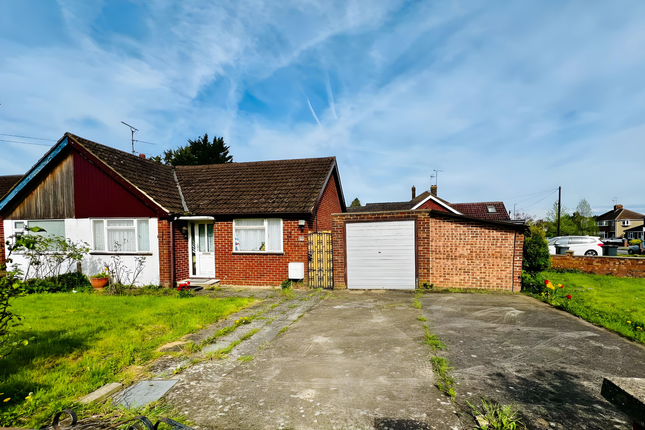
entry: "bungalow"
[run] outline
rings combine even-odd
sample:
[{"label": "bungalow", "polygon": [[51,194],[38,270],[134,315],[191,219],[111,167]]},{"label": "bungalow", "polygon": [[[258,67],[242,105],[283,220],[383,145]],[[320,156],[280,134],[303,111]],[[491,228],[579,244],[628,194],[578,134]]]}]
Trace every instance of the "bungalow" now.
[{"label": "bungalow", "polygon": [[[310,241],[317,232],[331,230],[331,214],[346,211],[336,157],[224,164],[203,166],[167,166],[68,133],[23,177],[3,178],[0,183],[19,182],[0,190],[0,216],[3,220],[0,235],[1,241],[28,226],[41,226],[50,234],[88,243],[91,250],[82,267],[85,274],[97,273],[115,256],[119,256],[125,265],[132,268],[137,258],[145,257],[145,266],[138,283],[171,286],[184,279],[219,281],[229,285],[276,285],[288,277],[304,278],[309,273]],[[21,264],[19,255],[14,261]]]}]

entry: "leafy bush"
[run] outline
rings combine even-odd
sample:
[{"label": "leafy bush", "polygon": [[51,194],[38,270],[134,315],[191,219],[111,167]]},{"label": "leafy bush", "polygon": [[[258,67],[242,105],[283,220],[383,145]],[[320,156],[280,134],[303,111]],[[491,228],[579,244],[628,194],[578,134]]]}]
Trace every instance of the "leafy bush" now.
[{"label": "leafy bush", "polygon": [[89,280],[84,274],[76,272],[71,272],[69,273],[65,273],[58,276],[50,277],[42,279],[38,278],[30,279],[24,281],[23,286],[24,292],[28,294],[39,293],[73,292],[71,291],[82,292],[87,291],[91,289],[91,284]]},{"label": "leafy bush", "polygon": [[531,277],[533,277],[538,273],[549,268],[551,264],[551,259],[544,231],[539,227],[535,225],[530,225],[528,230],[525,235],[523,250],[523,263],[522,265],[523,271]]},{"label": "leafy bush", "polygon": [[641,242],[642,244],[642,240],[638,239],[634,239],[629,241],[629,245],[635,246],[640,244]]}]

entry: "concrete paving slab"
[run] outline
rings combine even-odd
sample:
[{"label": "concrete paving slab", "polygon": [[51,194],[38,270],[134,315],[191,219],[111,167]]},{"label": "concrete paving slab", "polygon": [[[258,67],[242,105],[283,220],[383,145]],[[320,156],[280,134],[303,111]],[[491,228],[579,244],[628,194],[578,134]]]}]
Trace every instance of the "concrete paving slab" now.
[{"label": "concrete paving slab", "polygon": [[[457,382],[457,402],[465,410],[469,410],[465,400],[475,403],[482,397],[505,404],[515,404],[522,411],[529,429],[632,429],[630,419],[600,396],[603,378],[608,376],[629,377],[645,377],[645,348],[617,335],[527,296],[504,294],[427,294],[421,299],[423,315],[428,319],[431,332],[437,335],[449,348],[441,354],[450,360]],[[473,421],[465,427],[472,427]]]},{"label": "concrete paving slab", "polygon": [[171,389],[178,381],[176,380],[146,380],[132,386],[115,396],[114,403],[119,404],[127,408],[141,407],[154,401],[158,400],[165,395],[167,391]]},{"label": "concrete paving slab", "polygon": [[320,302],[300,318],[294,318],[287,331],[273,338],[281,325],[272,323],[256,335],[255,345],[242,343],[236,355],[255,355],[251,362],[207,361],[187,369],[179,375],[180,381],[166,396],[167,401],[196,423],[196,427],[206,429],[274,429],[278,428],[367,429],[462,429],[450,399],[436,389],[428,347],[422,344],[424,333],[418,310],[412,307],[413,296],[409,293],[369,294],[356,295],[344,292],[334,292],[332,297]]}]

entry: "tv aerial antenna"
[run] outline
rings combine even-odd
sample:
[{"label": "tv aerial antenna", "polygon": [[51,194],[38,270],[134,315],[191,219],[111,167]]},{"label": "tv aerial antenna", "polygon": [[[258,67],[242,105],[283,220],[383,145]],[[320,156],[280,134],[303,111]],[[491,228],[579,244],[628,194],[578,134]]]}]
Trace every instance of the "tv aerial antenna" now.
[{"label": "tv aerial antenna", "polygon": [[430,178],[434,177],[435,179],[435,184],[437,187],[438,183],[438,173],[442,172],[444,171],[438,170],[432,170],[436,173]]},{"label": "tv aerial antenna", "polygon": [[135,142],[143,143],[147,144],[156,145],[156,143],[149,142],[140,140],[134,139],[134,135],[139,131],[138,129],[122,121],[120,122],[130,128],[131,132],[132,152],[132,154],[136,155],[135,146]]}]

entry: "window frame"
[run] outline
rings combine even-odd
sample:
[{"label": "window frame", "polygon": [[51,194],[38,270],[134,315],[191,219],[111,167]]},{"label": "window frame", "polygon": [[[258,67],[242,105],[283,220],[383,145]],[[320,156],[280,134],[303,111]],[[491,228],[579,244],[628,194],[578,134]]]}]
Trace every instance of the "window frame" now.
[{"label": "window frame", "polygon": [[[22,234],[31,234],[44,236],[46,237],[62,237],[66,240],[68,239],[66,227],[65,219],[56,218],[58,219],[17,219],[11,220],[11,228],[14,236],[19,233]],[[44,234],[44,235],[39,232],[32,232],[28,230],[31,226],[30,227],[30,222],[37,222],[40,221],[45,221],[50,222],[57,221],[62,223],[63,227],[63,236],[54,235],[50,236],[48,234]],[[16,226],[17,223],[23,223],[23,228],[19,230]],[[14,245],[15,243],[15,237],[11,238],[5,238],[11,240]],[[55,252],[55,249],[50,249],[46,252]],[[25,252],[17,251],[16,254],[22,254]]]},{"label": "window frame", "polygon": [[[129,255],[152,255],[152,244],[150,230],[150,218],[146,218],[136,217],[132,218],[124,217],[120,217],[116,218],[90,218],[91,249],[90,254]],[[108,229],[133,229],[136,240],[136,251],[116,251],[110,250],[107,241],[108,234]],[[139,235],[139,221],[146,221],[148,224],[148,250],[140,250]],[[95,235],[94,224],[97,220],[103,222],[103,230],[104,250],[96,250],[96,239]],[[108,221],[133,221],[133,226],[112,226],[108,227]]]},{"label": "window frame", "polygon": [[622,220],[621,225],[622,226],[624,227],[629,226],[631,225],[630,220]]},{"label": "window frame", "polygon": [[[284,254],[284,220],[281,218],[239,218],[233,219],[232,226],[232,253],[237,254]],[[236,230],[257,230],[264,229],[264,243],[268,245],[268,220],[270,219],[280,220],[280,250],[267,250],[263,251],[259,250],[245,251],[235,249]],[[263,227],[255,226],[237,226],[236,223],[242,220],[263,220]]]}]

